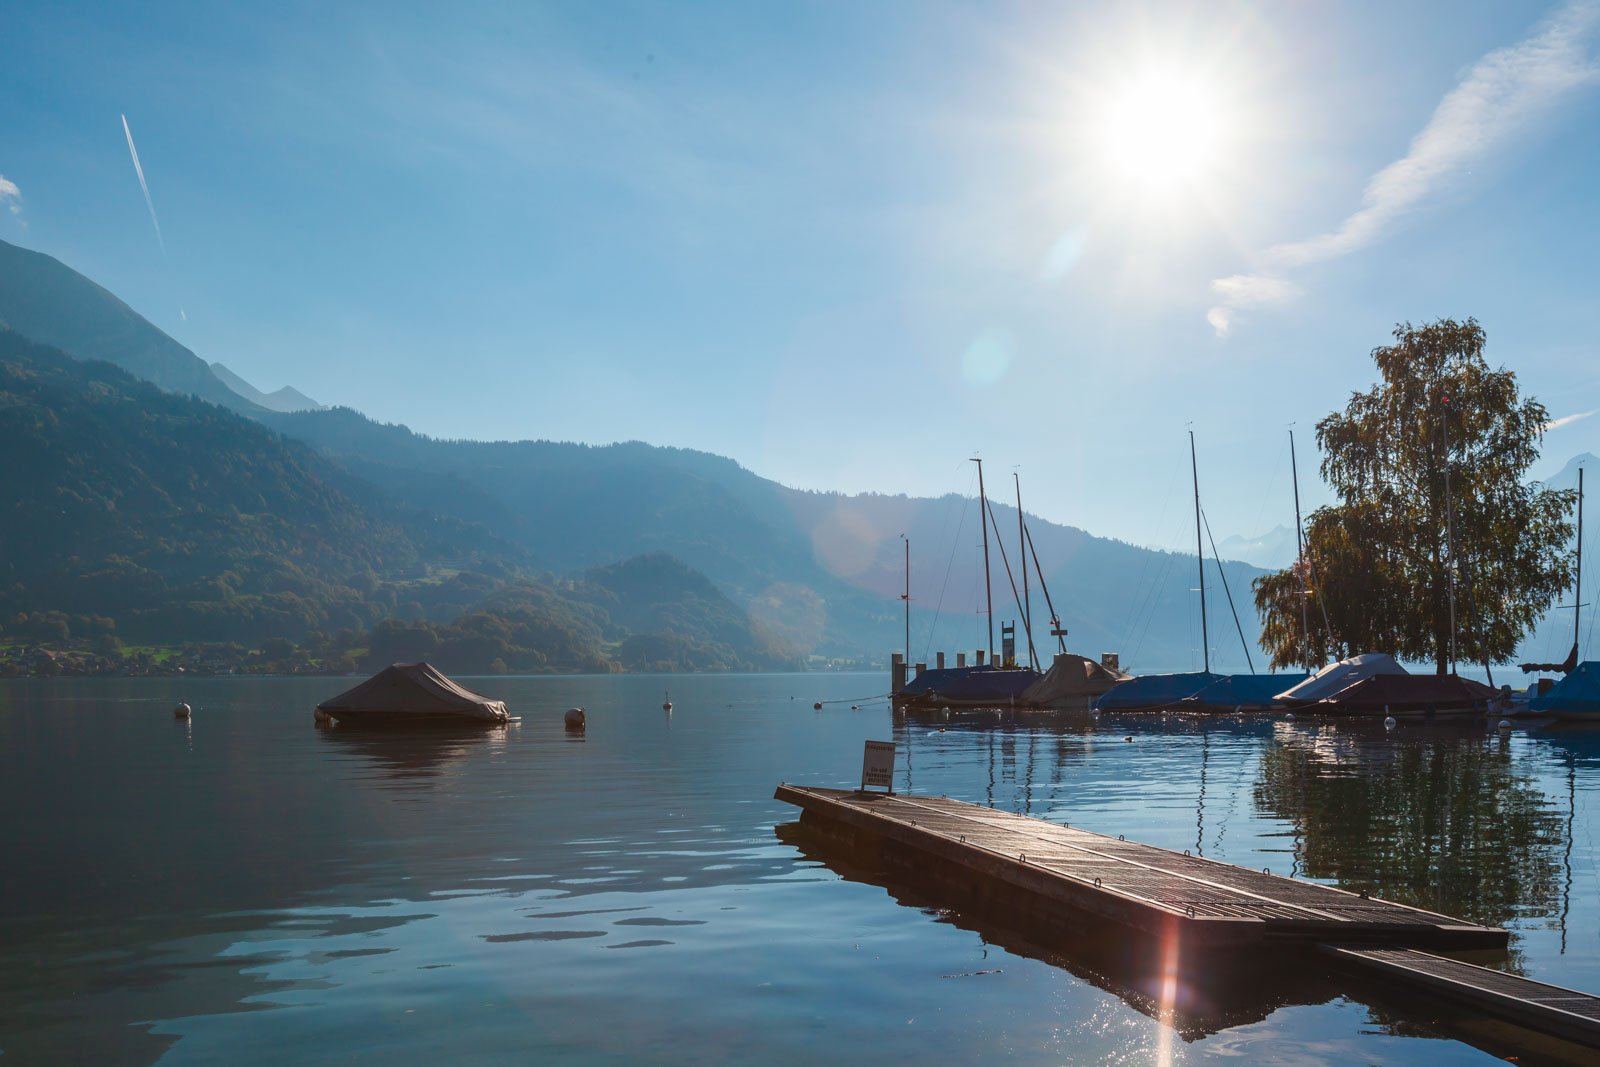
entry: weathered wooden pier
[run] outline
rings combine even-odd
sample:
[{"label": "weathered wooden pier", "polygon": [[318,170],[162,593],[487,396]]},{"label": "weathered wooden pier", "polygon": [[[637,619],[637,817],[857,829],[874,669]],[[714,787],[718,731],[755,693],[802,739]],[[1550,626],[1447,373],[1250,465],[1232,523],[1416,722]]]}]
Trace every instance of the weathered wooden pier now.
[{"label": "weathered wooden pier", "polygon": [[992,901],[1011,912],[1087,925],[1114,923],[1179,956],[1211,956],[1271,948],[1329,952],[1343,965],[1401,980],[1436,997],[1470,1005],[1529,1028],[1600,1048],[1600,998],[1420,951],[1504,950],[1508,932],[1385,900],[950,799],[783,785],[774,796],[800,808],[802,825],[843,843],[891,854],[971,899]]}]

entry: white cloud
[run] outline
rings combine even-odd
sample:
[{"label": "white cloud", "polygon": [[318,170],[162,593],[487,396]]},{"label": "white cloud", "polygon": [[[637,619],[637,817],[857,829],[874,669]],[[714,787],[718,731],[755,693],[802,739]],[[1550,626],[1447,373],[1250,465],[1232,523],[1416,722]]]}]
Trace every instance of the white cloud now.
[{"label": "white cloud", "polygon": [[19,187],[13,182],[0,175],[0,203],[6,203],[13,215],[21,215],[21,193]]},{"label": "white cloud", "polygon": [[1548,432],[1589,417],[1596,414],[1596,410],[1585,411],[1555,419],[1543,425],[1541,430]]},{"label": "white cloud", "polygon": [[[1412,141],[1407,155],[1383,168],[1367,184],[1360,207],[1335,230],[1313,237],[1268,248],[1261,258],[1276,272],[1347,255],[1381,239],[1399,218],[1425,200],[1453,176],[1483,158],[1571,92],[1600,81],[1600,67],[1586,51],[1600,18],[1600,4],[1593,0],[1575,0],[1542,23],[1531,37],[1480,58],[1441,100],[1427,125]],[[1241,286],[1236,292],[1255,303],[1234,302],[1234,293],[1221,288],[1225,283],[1266,276],[1248,275],[1213,282],[1224,303],[1207,314],[1208,322],[1232,322],[1229,310],[1284,300],[1291,291],[1280,291],[1275,298],[1266,286]]]}]

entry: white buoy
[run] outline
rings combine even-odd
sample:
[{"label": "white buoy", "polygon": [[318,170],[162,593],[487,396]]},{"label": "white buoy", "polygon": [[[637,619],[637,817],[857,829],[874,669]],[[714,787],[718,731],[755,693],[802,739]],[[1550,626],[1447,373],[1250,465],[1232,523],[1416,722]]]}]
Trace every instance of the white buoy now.
[{"label": "white buoy", "polygon": [[670,713],[673,709],[673,705],[670,699],[670,691],[664,691],[664,702],[662,706],[663,710]]},{"label": "white buoy", "polygon": [[187,703],[179,702],[173,709],[174,716],[179,719],[186,719],[190,717],[191,711],[191,707]]},{"label": "white buoy", "polygon": [[1387,729],[1393,729],[1397,724],[1396,719],[1392,716],[1385,717],[1384,724]]},{"label": "white buoy", "polygon": [[1291,722],[1295,721],[1295,717],[1292,712],[1288,712],[1285,716],[1285,720]]},{"label": "white buoy", "polygon": [[586,728],[586,714],[582,708],[571,708],[564,714],[564,723],[567,729],[581,730]]},{"label": "white buoy", "polygon": [[852,705],[850,710],[860,710],[859,705]]},{"label": "white buoy", "polygon": [[1512,728],[1511,722],[1507,719],[1501,719],[1498,723],[1498,729],[1503,732],[1508,731]]}]

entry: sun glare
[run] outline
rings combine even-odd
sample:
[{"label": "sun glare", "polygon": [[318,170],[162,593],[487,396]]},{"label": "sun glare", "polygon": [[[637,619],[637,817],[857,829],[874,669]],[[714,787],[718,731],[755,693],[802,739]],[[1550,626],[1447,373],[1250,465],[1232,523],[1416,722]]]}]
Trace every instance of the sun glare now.
[{"label": "sun glare", "polygon": [[1167,196],[1202,186],[1218,167],[1227,130],[1219,99],[1211,87],[1198,80],[1162,71],[1152,71],[1127,82],[1109,96],[1101,120],[1101,154],[1111,177],[1148,195]]}]

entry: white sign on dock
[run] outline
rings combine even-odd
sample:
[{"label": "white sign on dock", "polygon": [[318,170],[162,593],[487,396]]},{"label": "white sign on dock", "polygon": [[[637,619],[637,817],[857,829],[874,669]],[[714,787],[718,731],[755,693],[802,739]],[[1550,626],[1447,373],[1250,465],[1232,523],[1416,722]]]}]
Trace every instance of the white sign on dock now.
[{"label": "white sign on dock", "polygon": [[869,740],[865,742],[861,787],[864,792],[869,787],[882,787],[892,794],[896,743]]}]

